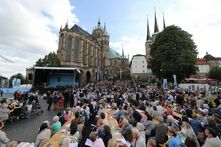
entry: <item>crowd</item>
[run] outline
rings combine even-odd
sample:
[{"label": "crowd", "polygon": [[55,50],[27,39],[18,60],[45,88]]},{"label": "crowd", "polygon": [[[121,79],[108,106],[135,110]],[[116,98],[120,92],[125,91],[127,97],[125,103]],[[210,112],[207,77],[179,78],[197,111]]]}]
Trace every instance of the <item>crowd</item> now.
[{"label": "crowd", "polygon": [[175,89],[166,91],[159,89],[141,89],[135,90],[132,85],[132,81],[118,81],[114,82],[110,81],[105,81],[90,85],[83,89],[75,89],[71,88],[60,91],[48,91],[44,96],[48,104],[48,110],[63,110],[65,107],[65,112],[60,112],[55,116],[53,118],[53,122],[45,121],[41,124],[36,140],[35,146],[42,147],[67,121],[71,121],[68,131],[59,139],[61,147],[67,147],[73,143],[77,143],[79,147],[84,146],[87,139],[89,138],[92,142],[92,147],[104,147],[111,146],[111,142],[113,137],[113,128],[110,127],[107,121],[108,114],[104,110],[109,109],[113,118],[117,120],[117,125],[116,130],[118,130],[125,140],[123,143],[125,147],[153,147],[162,146],[177,147],[181,146],[194,147],[221,147],[221,95],[216,95],[214,100],[207,99],[206,93],[202,91],[192,91],[180,89]]}]

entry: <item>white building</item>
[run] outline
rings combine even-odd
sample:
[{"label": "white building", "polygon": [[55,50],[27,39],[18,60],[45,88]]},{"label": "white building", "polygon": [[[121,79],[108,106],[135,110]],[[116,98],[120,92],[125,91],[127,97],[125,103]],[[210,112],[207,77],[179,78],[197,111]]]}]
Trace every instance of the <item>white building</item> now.
[{"label": "white building", "polygon": [[146,56],[144,55],[136,54],[138,55],[134,55],[132,58],[130,65],[130,70],[131,76],[135,77],[146,76],[150,75],[152,73],[151,69],[148,68],[147,66],[148,66],[146,58]]},{"label": "white building", "polygon": [[205,76],[209,73],[210,69],[209,65],[206,59],[199,58],[198,60],[197,58],[197,63],[196,64],[198,68],[197,74],[201,76]]}]

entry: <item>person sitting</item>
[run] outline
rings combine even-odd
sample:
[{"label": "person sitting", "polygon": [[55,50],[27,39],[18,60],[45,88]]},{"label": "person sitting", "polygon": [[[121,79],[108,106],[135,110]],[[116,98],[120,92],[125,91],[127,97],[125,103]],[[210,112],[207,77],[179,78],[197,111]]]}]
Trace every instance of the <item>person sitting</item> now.
[{"label": "person sitting", "polygon": [[61,139],[60,143],[61,147],[70,147],[68,146],[72,143],[79,143],[79,138],[80,136],[78,131],[77,130],[77,124],[74,124],[70,126],[70,134],[64,135]]},{"label": "person sitting", "polygon": [[185,146],[188,147],[199,147],[195,144],[197,143],[192,139],[194,138],[188,137],[187,137],[185,141]]},{"label": "person sitting", "polygon": [[122,115],[119,121],[119,127],[121,130],[121,134],[124,135],[126,134],[124,133],[128,132],[126,131],[132,129],[132,125],[130,124],[129,123],[127,119],[124,117]]},{"label": "person sitting", "polygon": [[195,113],[193,113],[192,116],[192,120],[190,120],[190,124],[194,131],[196,135],[200,132],[204,131],[203,130],[203,128],[200,122],[197,118],[197,114]]},{"label": "person sitting", "polygon": [[53,122],[52,126],[53,134],[55,134],[61,127],[61,122],[59,122],[59,117],[58,116],[54,116],[53,118]]},{"label": "person sitting", "polygon": [[108,147],[108,143],[109,141],[112,137],[111,131],[109,126],[107,125],[106,124],[103,128],[104,135],[103,133],[102,135],[101,139],[102,138],[105,145],[105,147]]},{"label": "person sitting", "polygon": [[66,121],[65,122],[64,115],[63,117],[61,112],[58,112],[57,115],[59,118],[59,122],[60,120],[62,127]]},{"label": "person sitting", "polygon": [[91,132],[89,136],[90,140],[93,142],[93,146],[91,147],[105,147],[105,145],[103,141],[97,134],[97,132]]},{"label": "person sitting", "polygon": [[141,137],[145,140],[146,140],[145,131],[144,132],[145,126],[141,123],[137,123],[136,127],[138,130]]},{"label": "person sitting", "polygon": [[0,120],[3,120],[4,121],[8,119],[9,118],[10,110],[8,109],[8,105],[6,104],[2,104],[2,107],[0,109]]},{"label": "person sitting", "polygon": [[65,112],[64,119],[66,121],[70,120],[73,114],[70,107],[69,106]]},{"label": "person sitting", "polygon": [[17,142],[15,141],[11,141],[10,143],[9,139],[4,131],[2,131],[3,126],[4,128],[4,123],[1,119],[0,122],[0,147],[12,147],[17,146]]},{"label": "person sitting", "polygon": [[124,135],[122,136],[125,138],[126,142],[124,145],[124,146],[129,147],[134,143],[134,140],[133,133],[132,129],[127,129]]},{"label": "person sitting", "polygon": [[167,109],[166,114],[169,115],[173,116],[173,111],[171,107],[171,105],[169,105]]},{"label": "person sitting", "polygon": [[169,130],[168,134],[171,136],[169,140],[169,147],[179,147],[179,146],[181,142],[178,135],[177,136],[177,131],[172,127],[170,127]]},{"label": "person sitting", "polygon": [[167,142],[168,138],[167,134],[168,130],[168,128],[166,124],[164,124],[163,117],[156,117],[158,118],[154,118],[153,121],[153,122],[155,126],[154,130],[155,136],[155,140],[158,145],[161,144],[163,144]]},{"label": "person sitting", "polygon": [[221,142],[217,135],[218,135],[217,131],[212,128],[209,128],[209,127],[205,129],[205,133],[207,137],[205,142],[203,146],[204,147],[220,147],[221,146]]},{"label": "person sitting", "polygon": [[96,127],[97,125],[97,128],[101,128],[103,126],[107,124],[107,119],[106,121],[105,117],[106,119],[105,114],[104,112],[101,112],[98,119],[97,123]]},{"label": "person sitting", "polygon": [[139,130],[137,128],[133,128],[132,130],[133,132],[133,136],[135,140],[135,146],[140,147],[145,147],[146,146],[145,142],[145,138],[143,138],[140,134]]},{"label": "person sitting", "polygon": [[45,122],[43,122],[40,127],[40,129],[37,136],[35,144],[35,147],[43,147],[43,145],[48,141],[46,140],[50,139],[51,135],[51,130],[47,127],[49,127],[47,123]]},{"label": "person sitting", "polygon": [[200,147],[200,145],[197,139],[196,135],[193,130],[189,123],[188,123],[184,121],[183,120],[180,133],[186,137],[186,138],[191,137],[192,139],[193,140],[194,140],[197,147]]},{"label": "person sitting", "polygon": [[178,121],[175,119],[174,119],[172,115],[168,115],[167,117],[167,121],[168,125],[173,127],[176,131],[180,131],[179,121]]},{"label": "person sitting", "polygon": [[153,139],[149,139],[147,142],[147,147],[156,147],[156,141]]}]

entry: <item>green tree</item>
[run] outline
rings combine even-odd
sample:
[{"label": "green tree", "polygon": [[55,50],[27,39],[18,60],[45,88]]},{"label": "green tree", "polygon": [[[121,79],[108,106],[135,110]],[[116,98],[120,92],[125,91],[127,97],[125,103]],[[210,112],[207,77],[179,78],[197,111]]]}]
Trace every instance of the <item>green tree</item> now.
[{"label": "green tree", "polygon": [[151,56],[150,61],[150,65],[154,75],[156,75],[159,79],[163,78],[167,78],[170,81],[172,81],[172,75],[176,74],[177,78],[178,83],[179,82],[185,78],[190,76],[192,74],[196,73],[197,69],[196,65],[195,64],[197,60],[197,55],[198,53],[196,49],[196,46],[193,40],[191,39],[192,35],[191,35],[187,32],[181,29],[180,27],[172,25],[167,27],[163,31],[156,35],[156,39],[155,40],[151,46],[151,50],[150,54]]},{"label": "green tree", "polygon": [[217,66],[213,67],[212,67],[209,73],[209,77],[218,81],[218,84],[221,80],[221,67]]},{"label": "green tree", "polygon": [[12,87],[12,82],[14,78],[19,79],[21,80],[21,84],[24,84],[25,82],[25,78],[21,73],[17,73],[17,74],[11,76],[9,80],[9,86]]},{"label": "green tree", "polygon": [[61,65],[60,61],[56,53],[55,52],[51,52],[47,55],[45,55],[45,56],[42,60],[41,58],[36,61],[35,66],[46,67],[60,67]]}]

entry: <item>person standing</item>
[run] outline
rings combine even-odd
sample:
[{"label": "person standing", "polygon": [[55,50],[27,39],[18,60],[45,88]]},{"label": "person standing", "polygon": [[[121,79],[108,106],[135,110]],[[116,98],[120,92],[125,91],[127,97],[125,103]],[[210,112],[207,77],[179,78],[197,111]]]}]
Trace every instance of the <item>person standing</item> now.
[{"label": "person standing", "polygon": [[52,98],[50,92],[50,91],[47,92],[47,96],[46,100],[48,104],[48,111],[50,111],[52,103]]}]

